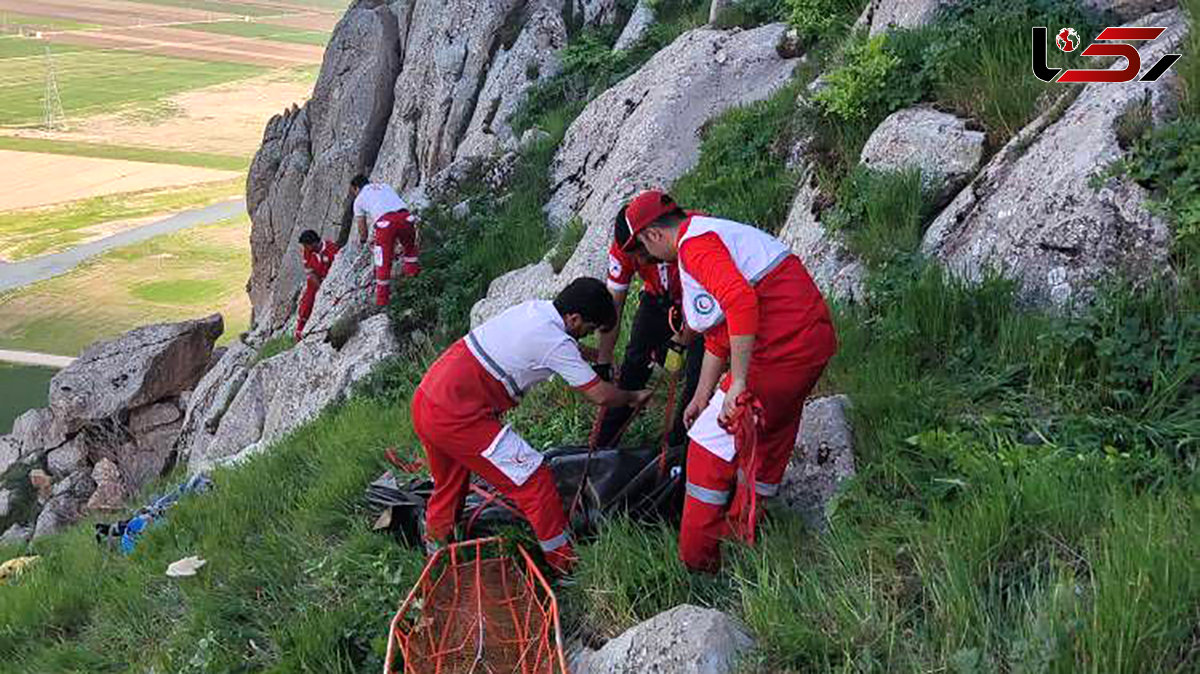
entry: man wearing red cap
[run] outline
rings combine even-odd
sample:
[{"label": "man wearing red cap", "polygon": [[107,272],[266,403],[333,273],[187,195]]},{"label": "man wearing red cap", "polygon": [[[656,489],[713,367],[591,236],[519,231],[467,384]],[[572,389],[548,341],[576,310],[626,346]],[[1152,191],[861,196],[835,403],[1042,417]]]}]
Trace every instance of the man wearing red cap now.
[{"label": "man wearing red cap", "polygon": [[[751,540],[758,515],[757,498],[775,496],[793,450],[804,402],[838,347],[830,315],[824,299],[801,262],[781,241],[753,227],[723,219],[685,213],[664,192],[647,190],[632,201],[626,211],[633,237],[655,258],[678,263],[683,295],[683,311],[689,327],[705,335],[705,355],[696,392],[683,415],[692,441],[688,449],[686,496],[680,536],[680,558],[693,570],[714,571],[720,564],[719,540],[735,533]],[[739,447],[730,429],[754,409],[760,409],[757,439],[750,447]]]},{"label": "man wearing red cap", "polygon": [[580,277],[567,286],[553,301],[530,301],[515,306],[470,331],[438,358],[418,386],[411,403],[413,427],[424,448],[435,485],[426,513],[426,539],[434,547],[451,538],[473,473],[477,474],[515,503],[532,527],[549,564],[560,571],[568,571],[576,558],[567,533],[568,522],[552,476],[539,453],[500,419],[507,410],[514,408],[529,389],[557,374],[596,405],[621,406],[643,403],[650,395],[648,391],[623,391],[601,380],[583,359],[576,340],[600,328],[611,329],[615,319],[611,298],[602,281]]},{"label": "man wearing red cap", "polygon": [[306,271],[306,285],[298,309],[298,317],[295,332],[296,341],[302,340],[304,328],[311,314],[319,288],[328,273],[339,250],[338,245],[331,241],[322,241],[319,235],[313,230],[304,230],[299,238],[304,267]]},{"label": "man wearing red cap", "polygon": [[[663,364],[669,350],[686,353],[684,400],[688,400],[694,391],[703,352],[703,340],[684,325],[672,325],[672,315],[681,323],[680,304],[682,293],[677,265],[654,259],[632,238],[626,216],[626,208],[622,206],[614,221],[614,239],[610,247],[607,286],[612,295],[616,318],[614,330],[599,332],[597,371],[606,381],[611,381],[615,347],[619,337],[621,320],[629,288],[635,275],[642,279],[642,291],[619,373],[618,386],[625,391],[643,389],[650,378],[652,362]],[[620,433],[634,412],[632,408],[601,408],[601,416],[591,443],[594,447],[613,447],[619,442]],[[668,441],[673,446],[685,441],[681,407],[671,422]]]}]

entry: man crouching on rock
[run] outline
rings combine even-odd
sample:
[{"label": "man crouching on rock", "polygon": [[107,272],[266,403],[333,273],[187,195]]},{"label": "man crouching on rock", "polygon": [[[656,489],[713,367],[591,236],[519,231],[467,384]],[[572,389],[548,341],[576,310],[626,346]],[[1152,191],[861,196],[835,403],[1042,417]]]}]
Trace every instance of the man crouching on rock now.
[{"label": "man crouching on rock", "polygon": [[611,329],[616,320],[612,299],[605,285],[595,278],[577,278],[551,301],[537,300],[518,304],[477,327],[442,353],[420,383],[412,399],[413,426],[424,448],[435,486],[426,510],[426,544],[432,551],[451,538],[469,486],[471,472],[479,475],[518,506],[531,525],[549,564],[560,572],[569,571],[576,559],[567,530],[568,523],[552,474],[537,451],[508,426],[501,423],[502,414],[516,406],[527,391],[556,374],[598,406],[617,407],[640,404],[650,396],[650,391],[624,391],[602,380],[581,355],[577,340],[599,329]]}]

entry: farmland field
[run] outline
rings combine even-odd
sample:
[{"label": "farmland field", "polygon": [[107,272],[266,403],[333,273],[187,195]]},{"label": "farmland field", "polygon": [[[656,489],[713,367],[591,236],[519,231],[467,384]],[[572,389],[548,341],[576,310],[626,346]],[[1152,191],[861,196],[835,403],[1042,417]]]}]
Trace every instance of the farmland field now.
[{"label": "farmland field", "polygon": [[48,385],[56,370],[48,368],[12,365],[0,363],[0,434],[8,433],[15,418],[28,409],[46,406]]},{"label": "farmland field", "polygon": [[252,38],[258,38],[278,42],[287,42],[322,46],[326,45],[330,37],[329,33],[324,32],[258,22],[232,21],[186,24],[178,27],[198,31]]},{"label": "farmland field", "polygon": [[0,348],[34,351],[73,356],[98,339],[110,338],[141,325],[157,322],[186,320],[217,312],[225,316],[226,328],[222,341],[233,339],[249,325],[250,304],[243,288],[250,269],[249,220],[245,217],[197,228],[112,251],[63,276],[0,295]]}]

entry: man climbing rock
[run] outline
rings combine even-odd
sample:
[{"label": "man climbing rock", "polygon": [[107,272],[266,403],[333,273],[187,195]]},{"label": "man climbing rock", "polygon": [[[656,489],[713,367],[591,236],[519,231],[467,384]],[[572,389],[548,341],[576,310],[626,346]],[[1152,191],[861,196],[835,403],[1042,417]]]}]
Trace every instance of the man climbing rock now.
[{"label": "man climbing rock", "polygon": [[299,306],[295,337],[296,341],[301,340],[304,328],[311,314],[319,288],[328,274],[339,249],[334,242],[321,240],[320,236],[314,230],[306,230],[301,233],[299,240],[304,267],[306,271],[306,285]]},{"label": "man climbing rock", "polygon": [[[697,390],[683,415],[691,440],[687,456],[685,504],[679,542],[681,559],[692,570],[715,571],[720,563],[719,540],[733,534],[752,540],[759,513],[758,499],[775,496],[793,450],[804,402],[838,347],[827,304],[800,260],[782,242],[751,226],[709,216],[689,216],[661,191],[646,191],[630,202],[627,215],[633,236],[653,257],[678,263],[686,321],[692,329],[705,334],[705,353]],[[736,442],[733,430],[740,438],[753,437],[757,428],[756,442]]]},{"label": "man climbing rock", "polygon": [[[638,242],[630,240],[630,231],[624,206],[614,221],[614,239],[609,250],[608,288],[612,295],[616,318],[613,330],[599,332],[597,371],[606,380],[611,380],[615,347],[620,335],[620,325],[630,285],[635,275],[642,279],[642,290],[618,377],[618,386],[623,390],[637,390],[645,387],[650,378],[652,361],[662,365],[669,351],[687,352],[685,384],[681,400],[689,400],[694,392],[703,355],[703,339],[684,325],[672,325],[671,316],[681,317],[680,302],[682,295],[677,265],[653,259]],[[601,408],[601,416],[591,443],[594,447],[613,447],[620,441],[619,435],[634,410],[629,407]],[[685,440],[681,406],[667,441],[673,446]]]},{"label": "man climbing rock", "polygon": [[386,306],[390,299],[393,264],[396,257],[396,245],[400,245],[401,251],[402,273],[407,277],[415,276],[420,272],[418,240],[414,219],[407,205],[391,186],[380,183],[372,183],[363,175],[359,174],[351,180],[350,193],[354,199],[353,210],[355,225],[358,231],[360,244],[366,244],[368,236],[368,223],[374,226],[373,264],[375,275],[375,302],[377,306]]},{"label": "man climbing rock", "polygon": [[568,571],[576,558],[566,530],[568,522],[552,476],[538,452],[500,419],[505,412],[515,407],[531,388],[557,374],[595,404],[612,407],[639,404],[650,396],[648,391],[623,391],[601,380],[580,354],[577,340],[600,328],[611,328],[616,321],[611,298],[602,281],[580,277],[567,286],[553,301],[529,301],[513,307],[475,328],[441,354],[420,383],[411,401],[413,426],[424,448],[435,486],[427,506],[426,539],[433,548],[451,538],[469,486],[471,472],[483,478],[517,505],[532,527],[549,562],[557,570]]}]

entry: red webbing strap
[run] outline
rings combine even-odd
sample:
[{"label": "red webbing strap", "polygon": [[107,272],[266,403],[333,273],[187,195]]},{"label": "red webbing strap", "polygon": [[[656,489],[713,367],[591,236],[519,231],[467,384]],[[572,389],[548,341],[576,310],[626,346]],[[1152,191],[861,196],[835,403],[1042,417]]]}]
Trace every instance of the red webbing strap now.
[{"label": "red webbing strap", "polygon": [[747,527],[744,535],[747,542],[753,546],[755,539],[757,504],[757,483],[758,465],[757,446],[758,434],[764,422],[763,407],[751,392],[745,391],[736,398],[734,412],[729,420],[721,425],[728,432],[734,436],[735,446],[744,481],[737,485],[737,489],[748,489]]}]

